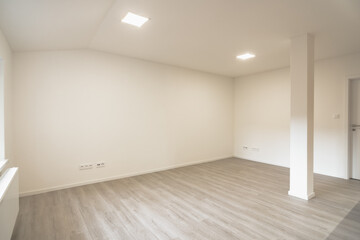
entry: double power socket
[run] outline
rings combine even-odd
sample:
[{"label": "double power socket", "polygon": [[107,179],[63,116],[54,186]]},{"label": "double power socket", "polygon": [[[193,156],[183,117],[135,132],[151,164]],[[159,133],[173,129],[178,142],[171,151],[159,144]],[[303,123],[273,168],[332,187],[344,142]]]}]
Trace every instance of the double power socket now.
[{"label": "double power socket", "polygon": [[259,148],[255,147],[242,146],[242,150],[245,151],[249,151],[258,152],[261,150]]},{"label": "double power socket", "polygon": [[102,168],[106,166],[105,162],[100,162],[96,163],[92,163],[82,164],[79,166],[79,170],[86,170],[91,169],[95,167],[96,168]]}]

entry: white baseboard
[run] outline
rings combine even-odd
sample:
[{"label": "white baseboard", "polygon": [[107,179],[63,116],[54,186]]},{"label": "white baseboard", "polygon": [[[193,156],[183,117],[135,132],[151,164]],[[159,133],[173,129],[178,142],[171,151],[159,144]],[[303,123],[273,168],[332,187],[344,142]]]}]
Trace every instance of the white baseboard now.
[{"label": "white baseboard", "polygon": [[237,158],[249,161],[260,163],[271,165],[276,166],[282,167],[289,168],[289,166],[275,163],[273,163],[265,161],[255,160],[256,159],[247,158],[235,155],[234,157]]},{"label": "white baseboard", "polygon": [[205,160],[197,161],[186,163],[177,164],[165,167],[142,171],[119,175],[105,178],[89,180],[87,181],[80,182],[69,184],[61,185],[53,187],[45,188],[34,190],[23,192],[20,193],[20,197],[22,197],[34,195],[53,191],[59,190],[76,187],[86,185],[103,182],[115,180],[130,177],[137,176],[145,174],[158,172],[167,170],[199,164],[209,162],[230,158],[234,157],[232,156],[227,156],[225,157],[221,157],[213,159],[209,159]]},{"label": "white baseboard", "polygon": [[[290,167],[286,165],[283,165],[269,162],[257,160],[252,159],[234,155],[235,158],[237,158],[254,162],[262,163],[270,165],[282,167],[287,168],[289,169]],[[342,176],[331,174],[325,172],[315,171],[314,169],[314,174],[317,174],[332,177],[341,179],[345,179],[347,180],[349,179],[346,175]]]},{"label": "white baseboard", "polygon": [[299,198],[305,200],[309,200],[315,197],[315,193],[313,192],[309,194],[305,193],[306,194],[297,193],[292,191],[288,191],[288,195]]}]

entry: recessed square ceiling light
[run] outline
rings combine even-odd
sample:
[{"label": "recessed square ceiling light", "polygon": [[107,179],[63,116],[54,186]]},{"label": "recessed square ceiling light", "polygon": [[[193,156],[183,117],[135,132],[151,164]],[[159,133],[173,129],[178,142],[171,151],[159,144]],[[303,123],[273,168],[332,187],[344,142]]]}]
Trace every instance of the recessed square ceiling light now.
[{"label": "recessed square ceiling light", "polygon": [[126,16],[122,19],[122,22],[139,27],[140,27],[150,19],[145,17],[144,17],[134,14],[130,12],[128,12]]},{"label": "recessed square ceiling light", "polygon": [[236,57],[237,59],[246,60],[252,58],[256,57],[255,56],[255,55],[250,53],[247,53],[240,55]]}]

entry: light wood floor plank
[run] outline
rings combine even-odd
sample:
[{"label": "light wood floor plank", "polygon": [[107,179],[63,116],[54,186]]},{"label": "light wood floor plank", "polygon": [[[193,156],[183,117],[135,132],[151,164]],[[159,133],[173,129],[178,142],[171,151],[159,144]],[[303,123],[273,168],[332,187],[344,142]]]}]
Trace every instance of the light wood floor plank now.
[{"label": "light wood floor plank", "polygon": [[309,201],[299,199],[286,195],[289,188],[289,170],[285,168],[233,158],[218,161],[112,181],[41,194],[20,199],[20,211],[12,239],[33,240],[74,239],[78,240],[133,239],[145,240],[216,239],[305,239],[360,239],[359,231],[360,227],[360,181],[339,179],[315,174],[315,186],[316,198]]}]

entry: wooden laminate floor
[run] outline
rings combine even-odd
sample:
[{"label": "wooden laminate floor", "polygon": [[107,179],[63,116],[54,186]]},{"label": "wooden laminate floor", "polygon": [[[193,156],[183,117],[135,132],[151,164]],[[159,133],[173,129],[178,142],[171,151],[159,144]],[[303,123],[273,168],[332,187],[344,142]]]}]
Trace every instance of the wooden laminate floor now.
[{"label": "wooden laminate floor", "polygon": [[196,239],[216,240],[233,239],[307,239],[360,239],[360,204],[360,181],[338,179],[315,174],[315,186],[316,198],[308,202],[288,196],[289,170],[285,168],[232,158],[223,160],[134,177],[79,187],[26,197],[20,199],[20,211],[12,240],[41,240],[124,239]]}]

